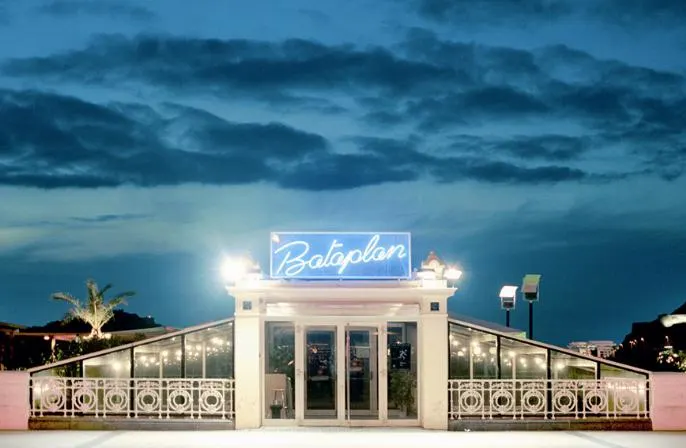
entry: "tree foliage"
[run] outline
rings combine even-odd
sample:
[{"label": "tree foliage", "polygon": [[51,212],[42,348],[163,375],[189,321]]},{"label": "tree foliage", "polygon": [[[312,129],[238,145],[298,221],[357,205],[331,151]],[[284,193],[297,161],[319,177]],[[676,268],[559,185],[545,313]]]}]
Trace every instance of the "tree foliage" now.
[{"label": "tree foliage", "polygon": [[72,307],[66,319],[78,319],[90,325],[91,331],[88,338],[93,338],[102,339],[104,335],[101,328],[114,316],[114,309],[119,306],[127,304],[126,299],[135,295],[132,291],[121,293],[108,300],[105,299],[105,293],[112,288],[111,283],[100,289],[94,280],[88,279],[86,283],[87,293],[87,300],[83,302],[70,294],[62,292],[58,292],[51,295],[52,299],[69,303]]},{"label": "tree foliage", "polygon": [[658,359],[659,363],[668,365],[683,372],[686,372],[686,351],[676,351],[672,348],[668,348],[660,352]]}]

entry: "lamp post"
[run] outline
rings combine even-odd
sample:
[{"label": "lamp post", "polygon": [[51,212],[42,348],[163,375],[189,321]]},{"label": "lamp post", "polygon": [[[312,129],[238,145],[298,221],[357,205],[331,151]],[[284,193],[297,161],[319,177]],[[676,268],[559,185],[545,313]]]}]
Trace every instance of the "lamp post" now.
[{"label": "lamp post", "polygon": [[501,309],[505,310],[506,316],[506,327],[510,327],[510,311],[515,308],[516,300],[516,296],[518,287],[516,286],[507,285],[502,287],[499,295],[501,304]]},{"label": "lamp post", "polygon": [[538,301],[541,275],[537,274],[528,274],[523,278],[522,287],[522,293],[524,300],[528,301],[529,309],[529,339],[533,339],[533,324],[534,326],[533,310],[534,302]]}]

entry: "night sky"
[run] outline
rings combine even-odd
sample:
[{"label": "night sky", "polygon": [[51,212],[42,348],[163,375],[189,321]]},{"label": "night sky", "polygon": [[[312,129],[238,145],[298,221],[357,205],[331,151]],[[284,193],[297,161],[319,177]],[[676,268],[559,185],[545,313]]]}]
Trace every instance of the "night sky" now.
[{"label": "night sky", "polygon": [[[179,328],[232,315],[233,301],[223,292],[218,268],[224,254],[249,252],[266,267],[271,230],[411,231],[416,265],[430,249],[465,270],[460,290],[450,302],[452,311],[504,323],[497,295],[503,283],[518,284],[525,273],[542,273],[541,301],[536,307],[536,337],[557,344],[593,339],[621,340],[633,321],[649,320],[686,302],[686,1],[680,0],[384,0],[60,1],[0,0],[0,321],[34,325],[61,318],[68,308],[48,299],[53,291],[68,291],[82,298],[87,277],[139,292],[126,309]],[[522,305],[513,314],[513,325],[525,329],[528,315]]]}]

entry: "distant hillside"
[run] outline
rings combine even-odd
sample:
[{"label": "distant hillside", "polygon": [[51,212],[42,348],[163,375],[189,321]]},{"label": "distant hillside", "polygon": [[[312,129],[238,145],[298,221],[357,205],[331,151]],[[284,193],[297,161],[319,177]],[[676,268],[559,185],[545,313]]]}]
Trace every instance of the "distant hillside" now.
[{"label": "distant hillside", "polygon": [[[660,315],[655,319],[648,322],[637,322],[632,324],[631,332],[624,339],[619,350],[615,354],[613,360],[649,370],[656,371],[674,370],[673,366],[658,363],[657,359],[660,352],[671,345],[675,351],[686,350],[686,324],[680,324],[667,328],[662,325],[660,318],[665,315]],[[669,314],[686,314],[686,303],[685,303]]]},{"label": "distant hillside", "polygon": [[[154,318],[150,317],[142,317],[133,313],[128,313],[122,310],[115,310],[113,319],[108,322],[103,328],[103,332],[111,332],[161,327],[162,325],[156,323]],[[89,325],[79,320],[72,320],[68,322],[60,321],[52,321],[43,326],[28,327],[22,331],[26,333],[31,332],[60,333],[87,333],[91,330]]]}]

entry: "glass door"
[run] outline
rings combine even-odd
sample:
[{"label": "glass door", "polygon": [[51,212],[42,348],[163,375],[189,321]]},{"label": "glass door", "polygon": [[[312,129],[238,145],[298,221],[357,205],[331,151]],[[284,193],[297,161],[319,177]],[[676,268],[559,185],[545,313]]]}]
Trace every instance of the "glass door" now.
[{"label": "glass door", "polygon": [[336,357],[337,335],[337,328],[333,326],[309,326],[305,328],[304,360],[304,416],[305,420],[314,419],[320,419],[333,420],[337,418],[337,393],[338,381]]},{"label": "glass door", "polygon": [[379,379],[380,375],[379,368],[379,327],[371,327],[345,326],[345,378],[346,384],[345,417],[347,421],[358,420],[379,420]]}]

